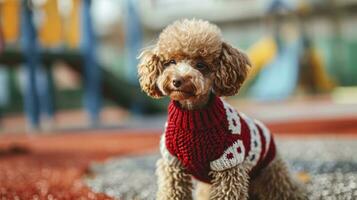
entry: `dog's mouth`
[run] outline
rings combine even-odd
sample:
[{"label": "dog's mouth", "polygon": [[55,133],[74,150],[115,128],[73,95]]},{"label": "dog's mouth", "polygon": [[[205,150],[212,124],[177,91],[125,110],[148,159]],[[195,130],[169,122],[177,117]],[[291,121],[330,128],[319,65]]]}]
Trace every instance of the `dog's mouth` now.
[{"label": "dog's mouth", "polygon": [[170,98],[174,100],[181,100],[190,98],[196,95],[193,93],[195,92],[182,90],[174,89],[176,90],[171,90],[169,94]]}]

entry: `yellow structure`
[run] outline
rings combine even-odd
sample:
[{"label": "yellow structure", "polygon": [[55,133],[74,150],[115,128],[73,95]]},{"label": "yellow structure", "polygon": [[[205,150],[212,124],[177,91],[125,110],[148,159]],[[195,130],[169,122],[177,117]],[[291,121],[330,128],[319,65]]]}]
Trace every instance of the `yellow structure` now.
[{"label": "yellow structure", "polygon": [[41,9],[43,13],[42,23],[41,24],[38,31],[39,38],[42,45],[42,46],[47,47],[52,47],[60,44],[63,40],[63,28],[61,20],[61,18],[58,7],[58,3],[57,0],[48,0],[38,9]]},{"label": "yellow structure", "polygon": [[0,14],[2,25],[1,23],[3,34],[3,35],[5,42],[9,43],[10,42],[16,42],[20,35],[19,33],[20,19],[20,1],[18,0],[5,0],[0,2]]},{"label": "yellow structure", "polygon": [[65,40],[67,45],[71,48],[76,48],[79,46],[80,40],[80,8],[81,0],[72,0],[72,8],[70,14],[70,15],[65,21]]},{"label": "yellow structure", "polygon": [[[59,0],[46,0],[43,4],[33,10],[36,12],[41,12],[41,19],[38,28],[38,32],[39,40],[42,46],[51,48],[59,45],[63,43],[72,48],[78,48],[80,40],[80,8],[81,0],[71,0],[71,9],[68,16],[61,16],[58,5]],[[3,36],[6,43],[17,42],[20,36],[20,30],[21,0],[4,0],[0,2],[0,16],[2,24],[0,25],[2,26]]]},{"label": "yellow structure", "polygon": [[277,53],[277,46],[275,41],[274,38],[270,37],[265,37],[258,41],[258,42],[248,49],[247,53],[251,61],[252,67],[249,74],[248,80],[249,80],[255,77],[259,73],[261,69],[274,59]]}]

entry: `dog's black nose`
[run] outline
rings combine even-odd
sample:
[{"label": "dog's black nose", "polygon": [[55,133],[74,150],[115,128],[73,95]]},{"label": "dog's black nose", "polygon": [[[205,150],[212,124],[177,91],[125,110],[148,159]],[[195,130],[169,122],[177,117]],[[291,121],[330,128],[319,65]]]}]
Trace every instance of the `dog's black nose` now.
[{"label": "dog's black nose", "polygon": [[179,88],[180,87],[182,83],[181,80],[176,79],[172,81],[172,82],[174,86],[174,87]]}]

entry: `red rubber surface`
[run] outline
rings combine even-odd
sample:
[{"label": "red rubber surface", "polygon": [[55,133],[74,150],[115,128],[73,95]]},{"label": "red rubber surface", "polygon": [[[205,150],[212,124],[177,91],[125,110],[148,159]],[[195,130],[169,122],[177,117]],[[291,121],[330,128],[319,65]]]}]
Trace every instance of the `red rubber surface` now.
[{"label": "red rubber surface", "polygon": [[81,178],[86,172],[90,162],[95,161],[99,161],[115,155],[141,154],[156,151],[158,147],[159,138],[159,134],[149,133],[143,135],[135,133],[125,133],[121,134],[109,133],[98,133],[89,134],[68,134],[45,136],[28,137],[24,136],[0,136],[0,199],[102,199],[111,199],[103,194],[97,194],[91,191],[82,183]]}]

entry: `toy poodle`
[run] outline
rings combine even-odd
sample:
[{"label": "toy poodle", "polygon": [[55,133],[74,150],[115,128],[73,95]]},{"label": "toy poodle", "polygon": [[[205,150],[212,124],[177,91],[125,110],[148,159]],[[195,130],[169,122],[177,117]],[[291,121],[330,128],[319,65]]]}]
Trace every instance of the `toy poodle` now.
[{"label": "toy poodle", "polygon": [[[277,152],[273,138],[267,127],[259,121],[251,119],[228,104],[219,97],[230,96],[236,94],[247,76],[250,65],[249,59],[244,53],[222,40],[220,29],[207,21],[186,19],[177,21],[165,28],[159,36],[157,44],[144,50],[139,56],[140,62],[138,68],[139,81],[142,88],[148,95],[154,98],[169,96],[171,100],[168,107],[168,117],[164,133],[161,138],[160,147],[162,158],[158,160],[157,165],[158,186],[157,199],[162,200],[172,199],[177,200],[188,200],[193,199],[192,191],[195,185],[196,191],[196,199],[235,200],[255,199],[264,200],[302,200],[307,199],[305,191],[301,185],[292,177],[285,163]],[[193,184],[194,179],[198,184]]]}]

